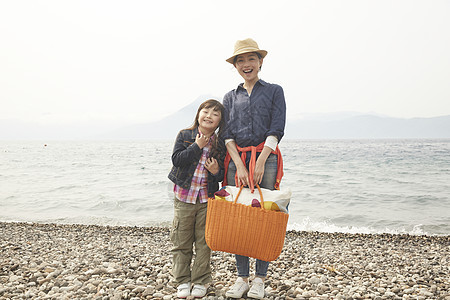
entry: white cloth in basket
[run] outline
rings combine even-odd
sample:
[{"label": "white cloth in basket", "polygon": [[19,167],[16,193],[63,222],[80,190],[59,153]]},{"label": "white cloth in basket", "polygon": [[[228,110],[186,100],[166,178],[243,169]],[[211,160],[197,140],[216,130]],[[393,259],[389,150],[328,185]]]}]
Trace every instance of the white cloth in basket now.
[{"label": "white cloth in basket", "polygon": [[[292,193],[289,188],[281,190],[272,190],[261,188],[262,193],[264,202],[264,208],[270,210],[274,210],[283,212],[288,214],[288,208],[290,200]],[[241,193],[238,198],[237,203],[255,207],[261,207],[261,203],[260,196],[258,189],[254,189],[256,190],[252,194],[249,188],[243,188]],[[215,198],[218,199],[218,198],[233,202],[235,198],[239,192],[239,188],[234,186],[226,186],[221,189],[215,193]]]}]

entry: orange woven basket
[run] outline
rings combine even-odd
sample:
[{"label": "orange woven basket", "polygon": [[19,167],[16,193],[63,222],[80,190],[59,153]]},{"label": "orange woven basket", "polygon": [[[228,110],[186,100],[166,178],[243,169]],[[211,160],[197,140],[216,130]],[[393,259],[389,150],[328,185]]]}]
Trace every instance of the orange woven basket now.
[{"label": "orange woven basket", "polygon": [[210,198],[208,202],[205,237],[208,245],[213,251],[221,251],[256,258],[265,261],[272,261],[278,258],[283,248],[287,224],[289,215],[282,212],[264,209],[263,197],[259,186],[257,186],[260,194],[261,204],[261,208],[244,205],[236,202],[240,194],[241,188],[233,203],[227,200]]}]

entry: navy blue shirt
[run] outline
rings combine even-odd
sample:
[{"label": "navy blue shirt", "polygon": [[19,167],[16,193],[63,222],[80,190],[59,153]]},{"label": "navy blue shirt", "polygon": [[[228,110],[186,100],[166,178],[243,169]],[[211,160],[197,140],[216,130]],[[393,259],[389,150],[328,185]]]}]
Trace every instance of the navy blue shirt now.
[{"label": "navy blue shirt", "polygon": [[250,96],[248,94],[242,83],[235,89],[229,92],[224,96],[223,103],[225,110],[226,129],[223,135],[223,139],[234,139],[236,143],[239,147],[256,146],[265,141],[267,136],[271,135],[276,136],[279,143],[284,134],[286,116],[286,106],[283,89],[278,85],[268,83],[260,79],[255,85]]}]

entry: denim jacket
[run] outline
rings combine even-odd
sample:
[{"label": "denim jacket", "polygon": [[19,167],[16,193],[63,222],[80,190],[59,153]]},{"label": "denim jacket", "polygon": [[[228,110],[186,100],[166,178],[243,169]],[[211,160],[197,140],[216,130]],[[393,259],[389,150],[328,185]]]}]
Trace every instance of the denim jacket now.
[{"label": "denim jacket", "polygon": [[276,136],[279,144],[284,134],[286,119],[286,106],[283,88],[276,84],[268,83],[260,79],[255,85],[250,96],[242,83],[235,89],[227,93],[223,99],[223,104],[225,108],[225,121],[227,125],[223,137],[225,139],[233,139],[239,147],[256,146],[265,141],[268,136]]},{"label": "denim jacket", "polygon": [[[178,134],[173,149],[172,160],[173,166],[168,176],[171,181],[177,185],[185,189],[189,189],[190,188],[194,172],[199,162],[203,151],[195,142],[196,135],[198,134],[198,127],[192,130],[188,129],[181,130]],[[218,173],[214,175],[208,171],[207,182],[208,197],[213,197],[215,192],[219,189],[219,182],[223,181],[224,173],[224,168],[223,163],[225,155],[225,151],[221,150],[221,157],[215,157],[219,164],[220,168]],[[219,146],[223,149],[225,149],[222,138],[219,141]]]}]

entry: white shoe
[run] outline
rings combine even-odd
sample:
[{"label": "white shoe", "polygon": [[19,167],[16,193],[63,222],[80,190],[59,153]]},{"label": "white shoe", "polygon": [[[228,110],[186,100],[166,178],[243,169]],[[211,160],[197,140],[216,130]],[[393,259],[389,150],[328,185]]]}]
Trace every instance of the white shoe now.
[{"label": "white shoe", "polygon": [[262,279],[258,277],[256,277],[252,282],[251,287],[247,294],[248,297],[250,298],[259,299],[263,299],[265,294],[264,283]]},{"label": "white shoe", "polygon": [[235,298],[242,298],[243,294],[249,290],[249,286],[248,283],[243,280],[243,278],[239,277],[238,278],[234,284],[234,285],[230,287],[230,288],[226,293],[226,297]]},{"label": "white shoe", "polygon": [[205,296],[206,295],[207,289],[205,285],[195,284],[192,290],[191,295],[192,296],[194,296],[196,298],[201,298]]},{"label": "white shoe", "polygon": [[190,293],[191,288],[191,284],[189,281],[188,283],[184,283],[179,285],[177,289],[177,297],[180,298],[186,298],[191,295],[191,291]]}]

